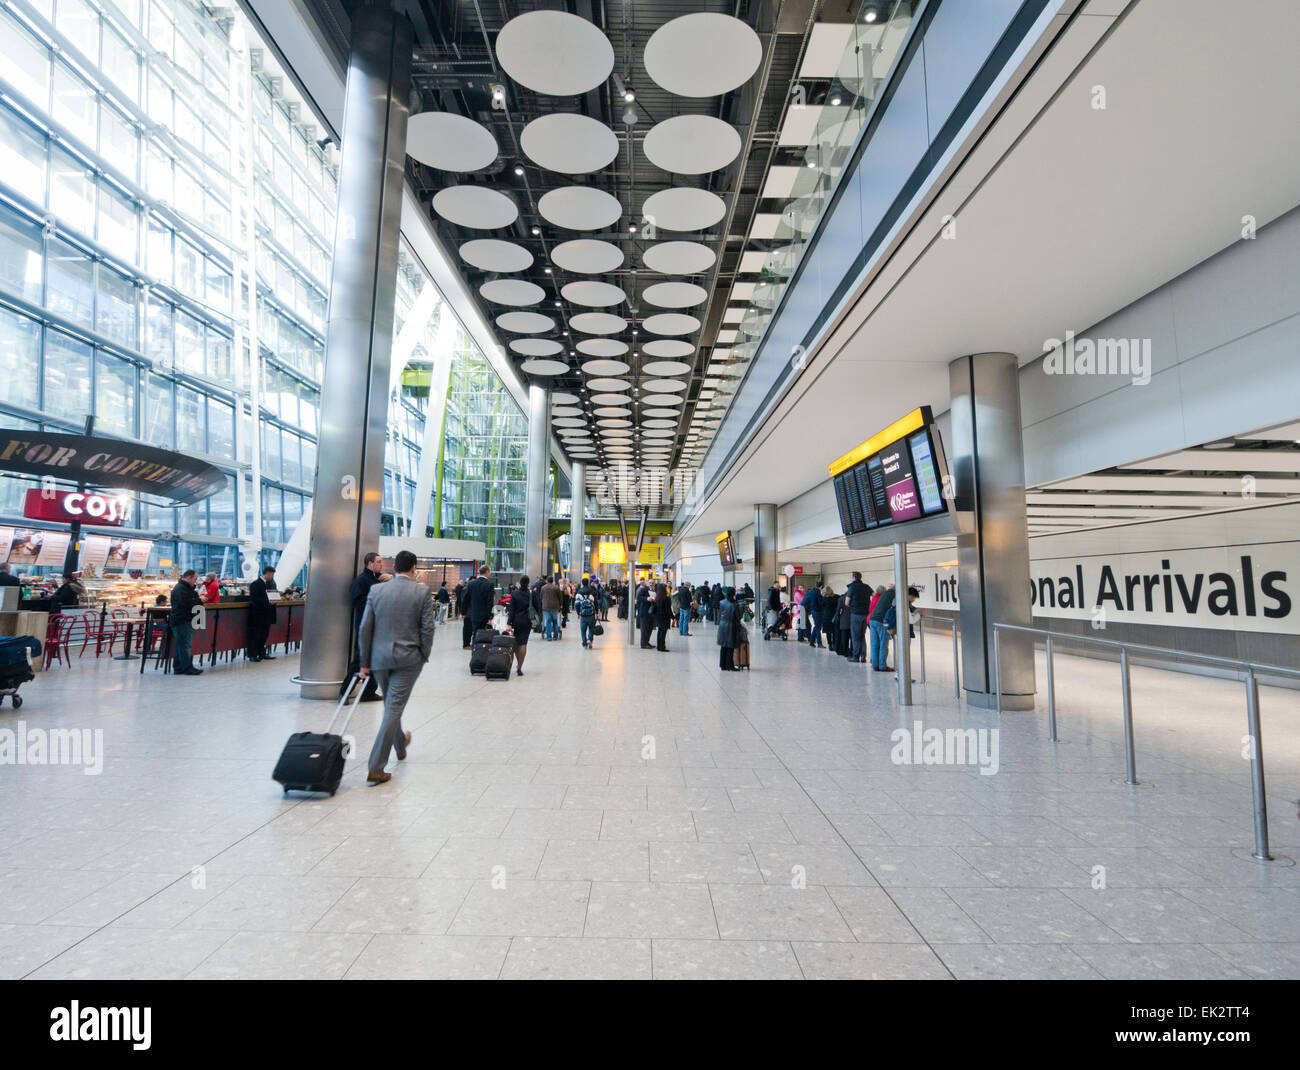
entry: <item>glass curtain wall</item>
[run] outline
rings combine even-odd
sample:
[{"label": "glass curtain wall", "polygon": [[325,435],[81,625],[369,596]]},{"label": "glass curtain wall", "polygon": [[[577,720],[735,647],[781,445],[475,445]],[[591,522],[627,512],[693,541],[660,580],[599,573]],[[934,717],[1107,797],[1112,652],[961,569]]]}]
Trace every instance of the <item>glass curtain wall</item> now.
[{"label": "glass curtain wall", "polygon": [[[140,503],[127,533],[156,539],[149,572],[163,560],[232,577],[277,559],[313,491],[338,156],[248,23],[234,6],[214,12],[191,0],[6,0],[0,4],[0,34],[8,61],[0,66],[0,426],[78,432],[93,413],[98,434],[134,439],[204,457],[228,474],[227,489],[207,501],[183,509]],[[412,507],[426,400],[403,389],[392,410],[384,498],[384,531],[400,530]],[[430,279],[406,247],[399,281],[398,326]],[[459,324],[452,342],[483,378],[485,392],[521,416]],[[0,523],[22,525],[22,496],[33,481],[0,474]],[[439,296],[411,359],[429,361],[444,310]]]}]

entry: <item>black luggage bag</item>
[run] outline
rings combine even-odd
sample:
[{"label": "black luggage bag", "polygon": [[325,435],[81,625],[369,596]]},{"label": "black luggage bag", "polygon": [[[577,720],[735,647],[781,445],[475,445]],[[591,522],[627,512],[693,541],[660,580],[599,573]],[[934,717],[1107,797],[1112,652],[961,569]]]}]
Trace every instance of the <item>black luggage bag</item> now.
[{"label": "black luggage bag", "polygon": [[470,662],[470,670],[472,675],[482,675],[486,670],[487,658],[497,634],[491,627],[477,630],[473,635]]},{"label": "black luggage bag", "polygon": [[[325,733],[301,732],[290,736],[274,769],[273,779],[280,784],[286,794],[291,790],[335,794],[343,775],[347,756],[345,739],[343,735],[365,692],[365,686],[358,686],[359,676],[353,676],[340,699]],[[333,733],[334,724],[346,705],[349,710],[338,735]]]},{"label": "black luggage bag", "polygon": [[498,635],[493,638],[485,663],[485,675],[490,679],[509,679],[513,665],[517,644],[513,636]]}]

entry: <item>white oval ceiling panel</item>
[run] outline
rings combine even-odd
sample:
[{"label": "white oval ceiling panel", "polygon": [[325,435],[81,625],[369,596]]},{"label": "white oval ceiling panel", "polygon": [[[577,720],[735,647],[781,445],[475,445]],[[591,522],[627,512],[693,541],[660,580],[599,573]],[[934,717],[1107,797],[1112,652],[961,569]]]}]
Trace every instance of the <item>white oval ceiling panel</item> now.
[{"label": "white oval ceiling panel", "polygon": [[518,306],[526,306],[538,304],[545,296],[545,292],[540,286],[524,280],[514,279],[497,279],[484,283],[479,289],[480,294],[488,301],[499,304]]},{"label": "white oval ceiling panel", "polygon": [[551,250],[551,261],[564,270],[584,274],[604,274],[618,269],[624,263],[624,254],[618,246],[608,242],[595,239],[576,239],[562,243]]},{"label": "white oval ceiling panel", "polygon": [[583,363],[582,371],[588,375],[601,376],[615,376],[624,374],[630,370],[630,366],[622,361],[611,359],[595,359]]},{"label": "white oval ceiling panel", "polygon": [[673,419],[648,419],[643,421],[643,427],[650,429],[676,428],[678,421]]},{"label": "white oval ceiling panel", "polygon": [[[647,418],[647,426],[653,426],[649,422],[649,420],[660,418],[669,418],[674,420],[674,424],[679,415],[677,412],[669,408],[647,408],[643,410],[642,415]],[[663,399],[657,397],[651,400],[654,405],[660,405]]]},{"label": "white oval ceiling panel", "polygon": [[611,404],[626,404],[628,399],[626,395],[615,393],[598,393],[592,395],[590,400],[596,404],[608,405]]},{"label": "white oval ceiling panel", "polygon": [[452,223],[472,229],[499,229],[512,225],[518,217],[518,209],[514,201],[499,191],[483,186],[464,185],[448,187],[439,191],[432,199],[432,207],[437,214]]},{"label": "white oval ceiling panel", "polygon": [[688,114],[673,117],[658,123],[647,132],[643,144],[646,157],[656,167],[675,174],[698,175],[716,171],[730,164],[740,153],[742,145],[740,134],[723,120],[707,115]]},{"label": "white oval ceiling panel", "polygon": [[671,438],[675,437],[675,431],[664,429],[652,429],[643,432],[643,437],[651,439]]},{"label": "white oval ceiling panel", "polygon": [[551,415],[555,417],[575,417],[584,415],[584,411],[581,407],[575,406],[554,406],[551,411]]},{"label": "white oval ceiling panel", "polygon": [[615,339],[605,338],[593,338],[578,342],[576,347],[578,351],[593,357],[618,357],[627,353],[629,348],[628,344]]},{"label": "white oval ceiling panel", "polygon": [[582,428],[586,428],[586,421],[583,419],[568,417],[561,417],[552,420],[553,425],[558,428],[563,427]]},{"label": "white oval ceiling panel", "polygon": [[569,370],[568,365],[561,361],[542,359],[531,359],[521,364],[521,370],[528,374],[540,376],[552,376],[564,374]]},{"label": "white oval ceiling panel", "polygon": [[695,284],[683,282],[663,282],[647,287],[642,296],[645,301],[658,307],[669,308],[684,308],[695,307],[706,302],[708,298],[708,291]]},{"label": "white oval ceiling panel", "polygon": [[513,80],[536,92],[551,96],[572,96],[588,92],[604,83],[612,73],[615,57],[613,47],[603,32],[588,20],[561,11],[539,10],[517,16],[504,25],[496,38],[496,53],[499,64]]},{"label": "white oval ceiling panel", "polygon": [[762,44],[757,34],[744,22],[729,15],[712,13],[693,13],[673,19],[656,30],[647,43],[643,58],[646,69],[653,81],[670,92],[687,97],[709,97],[728,92],[742,85],[754,75],[762,59]]},{"label": "white oval ceiling panel", "polygon": [[572,329],[588,334],[608,335],[618,333],[624,330],[627,325],[627,321],[621,317],[606,313],[582,313],[571,317],[569,323]]},{"label": "white oval ceiling panel", "polygon": [[688,374],[691,370],[691,364],[679,361],[653,361],[645,364],[642,368],[642,372],[649,375],[681,375]]},{"label": "white oval ceiling panel", "polygon": [[591,307],[607,307],[621,304],[626,298],[624,291],[620,288],[611,284],[597,281],[584,280],[568,283],[562,287],[561,294],[563,298],[574,303]]},{"label": "white oval ceiling panel", "polygon": [[416,114],[408,119],[406,153],[418,161],[436,169],[460,173],[477,171],[487,167],[496,159],[499,150],[495,137],[488,129],[473,120],[454,113],[434,111]]},{"label": "white oval ceiling panel", "polygon": [[633,432],[629,430],[613,429],[601,430],[602,439],[613,440],[629,439],[633,437]]},{"label": "white oval ceiling panel", "polygon": [[[706,229],[722,220],[726,213],[726,206],[722,198],[709,191],[686,187],[664,189],[652,195],[644,201],[643,214],[647,219],[652,220],[658,229],[672,231],[693,231]],[[560,189],[545,197],[564,191]]]},{"label": "white oval ceiling panel", "polygon": [[716,261],[716,255],[710,247],[701,243],[682,241],[670,241],[653,244],[642,253],[642,260],[646,267],[661,274],[684,276],[703,273],[712,267]]},{"label": "white oval ceiling panel", "polygon": [[604,392],[623,391],[631,389],[631,384],[625,380],[609,378],[596,378],[587,381],[588,389]]},{"label": "white oval ceiling panel", "polygon": [[550,317],[532,312],[509,312],[496,317],[496,324],[504,330],[516,333],[531,334],[544,333],[554,328],[554,322]]},{"label": "white oval ceiling panel", "polygon": [[679,380],[652,380],[644,384],[644,389],[649,392],[656,393],[674,393],[683,391],[687,389],[687,383]]},{"label": "white oval ceiling panel", "polygon": [[560,405],[575,405],[580,403],[580,399],[575,394],[564,392],[556,392],[551,395],[552,403]]},{"label": "white oval ceiling panel", "polygon": [[609,406],[594,409],[594,414],[599,417],[612,417],[625,418],[630,416],[630,410],[626,407],[619,407]]},{"label": "white oval ceiling panel", "polygon": [[485,271],[508,273],[527,270],[533,264],[533,255],[524,247],[510,242],[497,239],[475,239],[461,245],[459,251],[461,258],[471,265]]},{"label": "white oval ceiling panel", "polygon": [[690,342],[668,339],[649,341],[643,345],[642,350],[648,356],[663,358],[673,358],[690,356],[696,352],[696,346]]},{"label": "white oval ceiling panel", "polygon": [[600,170],[610,164],[619,154],[619,141],[612,129],[597,120],[584,115],[569,113],[551,113],[534,120],[525,126],[520,136],[520,145],[526,155],[543,168],[565,174],[585,174]]},{"label": "white oval ceiling panel", "polygon": [[701,323],[696,317],[679,313],[662,313],[648,317],[643,324],[646,330],[652,333],[662,335],[683,335],[691,333],[699,329]]},{"label": "white oval ceiling panel", "polygon": [[563,346],[559,341],[540,339],[517,339],[509,343],[509,348],[520,355],[536,357],[548,357],[562,352]]},{"label": "white oval ceiling panel", "polygon": [[601,190],[585,186],[569,186],[550,191],[542,196],[537,203],[538,212],[547,220],[557,226],[571,230],[603,230],[613,225],[622,216],[622,206],[616,198]]},{"label": "white oval ceiling panel", "polygon": [[676,396],[675,394],[664,394],[662,393],[648,400],[647,403],[656,406],[681,406],[684,402],[684,398]]},{"label": "white oval ceiling panel", "polygon": [[612,428],[628,428],[632,426],[631,421],[627,419],[606,417],[598,421],[601,426]]}]

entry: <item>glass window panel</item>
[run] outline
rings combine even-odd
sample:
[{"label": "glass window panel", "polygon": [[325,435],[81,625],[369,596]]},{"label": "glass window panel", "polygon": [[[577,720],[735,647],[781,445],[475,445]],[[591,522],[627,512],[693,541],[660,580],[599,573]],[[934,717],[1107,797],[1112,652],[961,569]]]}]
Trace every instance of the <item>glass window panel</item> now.
[{"label": "glass window panel", "polygon": [[[233,537],[236,533],[235,526],[235,499],[232,481],[228,481],[226,488],[206,500],[209,508],[209,530],[211,535],[220,535]],[[223,570],[223,574],[228,575],[234,572],[233,566],[228,566]]]},{"label": "glass window panel", "polygon": [[139,102],[140,62],[139,56],[122,36],[109,26],[105,24],[103,34],[102,69],[124,95],[133,102]]},{"label": "glass window panel", "polygon": [[93,326],[94,301],[93,264],[89,256],[67,243],[56,239],[50,239],[47,263],[47,292],[46,307],[70,320],[88,327]]},{"label": "glass window panel", "polygon": [[262,424],[262,451],[261,460],[262,476],[279,481],[282,475],[280,443],[280,429],[270,424]]},{"label": "glass window panel", "polygon": [[84,0],[58,0],[55,23],[58,29],[72,41],[92,62],[97,60],[99,55],[99,18],[97,12]]},{"label": "glass window panel", "polygon": [[0,209],[0,287],[37,305],[42,304],[43,262],[43,241],[40,228],[7,211]]},{"label": "glass window panel", "polygon": [[223,383],[230,383],[233,379],[233,371],[231,361],[231,341],[217,330],[208,328],[206,344],[207,352],[207,375],[214,380]]},{"label": "glass window panel", "polygon": [[206,453],[206,430],[204,398],[194,391],[177,384],[176,389],[176,446],[177,450]]},{"label": "glass window panel", "polygon": [[129,437],[135,437],[136,367],[129,362],[101,351],[96,354],[95,398],[96,430],[103,430]]},{"label": "glass window panel", "polygon": [[304,480],[300,460],[300,441],[297,436],[285,431],[282,436],[282,456],[283,482],[300,486]]},{"label": "glass window panel", "polygon": [[6,184],[39,206],[44,206],[46,193],[47,142],[44,136],[4,108],[0,106],[0,171]]},{"label": "glass window panel", "polygon": [[173,162],[165,151],[156,144],[150,143],[147,150],[146,171],[146,188],[149,194],[156,199],[170,203],[173,199]]},{"label": "glass window panel", "polygon": [[8,14],[0,14],[0,36],[4,41],[5,63],[0,64],[0,77],[43,111],[49,107],[51,68],[50,52]]},{"label": "glass window panel", "polygon": [[313,488],[315,479],[317,446],[315,442],[304,438],[301,443],[303,478],[303,485],[309,488]]},{"label": "glass window panel", "polygon": [[131,280],[101,263],[98,276],[98,297],[96,315],[96,330],[122,345],[132,349],[137,348],[137,315],[136,288]]},{"label": "glass window panel", "polygon": [[137,181],[140,145],[139,135],[129,120],[114,108],[105,105],[101,110],[100,151],[106,162],[121,171],[132,181]]},{"label": "glass window panel", "polygon": [[234,459],[235,455],[234,444],[234,414],[232,406],[215,398],[210,398],[208,404],[209,438],[209,453],[218,457]]},{"label": "glass window panel", "polygon": [[117,256],[132,264],[138,263],[139,225],[139,216],[134,202],[113,189],[105,182],[100,187],[97,237],[100,244]]},{"label": "glass window panel", "polygon": [[176,207],[180,212],[198,220],[202,217],[203,191],[199,182],[186,168],[177,166],[174,171],[175,196],[174,201]]},{"label": "glass window panel", "polygon": [[[0,308],[0,402],[30,409],[38,408],[40,326],[36,321]],[[5,422],[12,427],[12,420],[6,416]]]},{"label": "glass window panel", "polygon": [[147,390],[145,419],[142,436],[146,442],[166,448],[171,448],[173,444],[172,424],[174,403],[173,398],[173,385],[170,381],[150,374]]},{"label": "glass window panel", "polygon": [[146,270],[151,277],[169,285],[173,282],[173,256],[172,252],[173,230],[153,217],[149,217],[148,226]]},{"label": "glass window panel", "polygon": [[155,296],[151,296],[148,301],[147,314],[147,329],[146,352],[156,367],[162,369],[170,369],[173,365],[173,308],[171,304]]},{"label": "glass window panel", "polygon": [[299,414],[299,426],[305,431],[311,434],[315,434],[317,430],[317,404],[318,396],[316,391],[304,383],[298,386]]},{"label": "glass window panel", "polygon": [[268,542],[277,543],[283,542],[283,528],[282,524],[283,510],[280,489],[264,484],[262,488],[262,505],[263,539]]},{"label": "glass window panel", "polygon": [[55,147],[52,151],[50,197],[49,202],[50,209],[60,223],[87,235],[93,233],[94,221],[95,187],[92,174],[81,163],[61,148]]},{"label": "glass window panel", "polygon": [[172,101],[173,97],[172,91],[160,72],[150,69],[148,73],[148,89],[147,110],[151,120],[168,128],[172,127],[173,117]]},{"label": "glass window panel", "polygon": [[90,410],[91,365],[91,347],[55,330],[47,330],[45,349],[43,407],[46,412],[78,421],[83,420]]},{"label": "glass window panel", "polygon": [[212,258],[207,258],[205,262],[205,296],[207,304],[227,314],[231,313],[232,282],[230,273],[222,265]]},{"label": "glass window panel", "polygon": [[175,242],[175,286],[182,292],[192,297],[201,298],[203,293],[203,257],[199,250],[178,236]]},{"label": "glass window panel", "polygon": [[205,373],[204,330],[203,326],[197,319],[178,308],[175,314],[175,353],[176,367],[181,371],[200,376]]},{"label": "glass window panel", "polygon": [[60,122],[76,137],[92,148],[97,142],[98,108],[98,96],[76,73],[62,63],[56,63],[54,69],[52,113],[56,121]]}]

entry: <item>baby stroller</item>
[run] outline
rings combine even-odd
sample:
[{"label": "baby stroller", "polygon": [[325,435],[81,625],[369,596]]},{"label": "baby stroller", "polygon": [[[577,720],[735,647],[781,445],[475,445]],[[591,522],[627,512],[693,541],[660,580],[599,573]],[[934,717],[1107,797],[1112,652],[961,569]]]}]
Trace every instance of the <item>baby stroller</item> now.
[{"label": "baby stroller", "polygon": [[34,679],[29,657],[40,657],[42,650],[41,642],[30,636],[0,638],[0,706],[5,696],[10,697],[14,709],[20,708],[24,701],[18,693],[20,685]]},{"label": "baby stroller", "polygon": [[792,619],[791,611],[789,605],[783,605],[779,611],[769,608],[766,612],[766,625],[763,635],[765,641],[778,636],[783,641],[787,641]]}]

